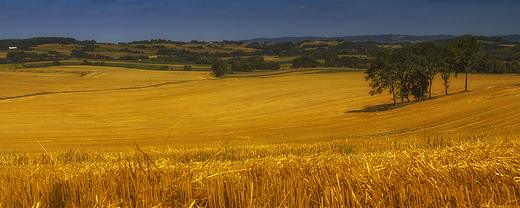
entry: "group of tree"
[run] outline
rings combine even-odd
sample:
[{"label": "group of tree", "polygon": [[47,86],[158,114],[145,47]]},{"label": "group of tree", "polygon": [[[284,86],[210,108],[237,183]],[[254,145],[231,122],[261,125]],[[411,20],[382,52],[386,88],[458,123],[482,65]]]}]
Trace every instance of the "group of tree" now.
[{"label": "group of tree", "polygon": [[5,59],[0,59],[0,64],[18,63],[29,62],[50,61],[54,60],[56,55],[54,56],[47,53],[37,53],[33,52],[17,51],[9,51],[7,54]]},{"label": "group of tree", "polygon": [[247,72],[255,70],[276,70],[280,69],[280,63],[278,62],[265,62],[263,56],[261,56],[255,55],[257,56],[253,56],[246,58],[248,59],[240,58],[241,57],[237,58],[228,59],[227,62],[231,67],[231,71],[242,72]]},{"label": "group of tree", "polygon": [[368,68],[368,64],[369,64],[371,60],[369,59],[362,58],[353,56],[349,57],[350,56],[346,56],[340,57],[336,56],[334,57],[330,57],[325,59],[325,62],[324,66],[329,67],[340,67],[353,68],[364,69]]},{"label": "group of tree", "polygon": [[228,63],[226,62],[216,62],[212,64],[212,70],[216,77],[221,77],[230,72],[229,70]]},{"label": "group of tree", "polygon": [[160,62],[175,62],[184,63],[207,64],[211,64],[217,61],[222,57],[226,57],[229,55],[220,53],[198,52],[193,52],[189,50],[181,49],[183,50],[160,48],[156,54],[159,56],[150,59],[151,61]]},{"label": "group of tree", "polygon": [[[111,60],[114,59],[110,57],[105,55],[99,54],[88,53],[82,50],[73,49],[71,52],[70,56],[70,58],[75,58],[92,59],[107,60]],[[69,57],[64,58],[66,59],[69,58]]]},{"label": "group of tree", "polygon": [[[306,55],[293,59],[292,64],[292,68],[305,68],[328,67],[340,67],[353,68],[364,69],[368,68],[368,64],[372,60],[365,58],[345,56],[340,58],[337,54],[332,53],[329,51],[325,51],[323,52],[312,53],[311,55]],[[317,59],[323,59],[325,63],[320,63]]]},{"label": "group of tree", "polygon": [[[91,62],[85,59],[81,64],[82,65],[86,65],[101,66],[105,66],[105,62]],[[56,65],[56,62],[58,62],[56,59],[53,64]]]},{"label": "group of tree", "polygon": [[313,68],[317,67],[321,65],[316,59],[310,56],[303,56],[293,59],[292,64],[292,68]]},{"label": "group of tree", "polygon": [[32,50],[31,46],[32,47],[43,44],[55,43],[62,44],[75,44],[79,42],[73,38],[50,37],[49,37],[35,37],[37,38],[21,39],[6,39],[0,40],[0,50],[6,50],[11,46],[15,46],[20,50],[28,51]]},{"label": "group of tree", "polygon": [[135,50],[135,51],[130,49],[127,47],[118,51],[121,52],[126,52],[140,54],[144,53],[143,51]]},{"label": "group of tree", "polygon": [[251,56],[246,59],[242,58],[233,58],[226,61],[220,60],[212,64],[212,70],[217,77],[221,77],[228,73],[237,72],[249,72],[255,70],[280,70],[280,62],[266,62],[263,56]]},{"label": "group of tree", "polygon": [[244,44],[244,42],[242,41],[237,41],[227,40],[223,40],[222,43],[225,44],[234,44],[239,45],[239,46]]},{"label": "group of tree", "polygon": [[117,59],[120,60],[126,60],[143,61],[150,60],[150,58],[149,57],[144,55],[135,56],[125,55],[127,56],[122,56]]},{"label": "group of tree", "polygon": [[6,58],[0,59],[0,64],[2,64],[32,62],[50,61],[57,60],[66,60],[72,58],[94,59],[103,60],[111,60],[112,57],[99,54],[90,54],[85,52],[81,50],[73,49],[70,55],[65,54],[60,52],[52,51],[47,52],[49,53],[42,53],[19,51],[9,51],[6,56]]},{"label": "group of tree", "polygon": [[431,98],[431,90],[433,80],[438,73],[444,81],[445,93],[448,94],[449,79],[452,74],[456,76],[461,73],[465,73],[465,91],[467,91],[467,79],[470,66],[478,64],[484,68],[487,64],[489,54],[477,55],[480,49],[480,43],[476,37],[470,36],[454,39],[450,44],[440,45],[430,42],[424,42],[399,49],[379,51],[372,59],[371,65],[366,72],[366,80],[370,81],[369,85],[372,89],[370,95],[380,94],[386,90],[393,96],[394,104],[399,98],[402,103],[405,99],[409,101],[410,95],[417,99],[424,99],[426,94]]},{"label": "group of tree", "polygon": [[491,59],[486,67],[478,66],[480,65],[472,65],[470,69],[471,73],[485,73],[500,74],[513,73],[520,74],[520,63],[517,61],[512,61],[506,62],[504,61],[492,60]]},{"label": "group of tree", "polygon": [[98,48],[99,48],[99,46],[94,44],[86,43],[88,44],[84,44],[81,48],[81,50],[87,52],[85,51],[95,52],[95,49]]}]

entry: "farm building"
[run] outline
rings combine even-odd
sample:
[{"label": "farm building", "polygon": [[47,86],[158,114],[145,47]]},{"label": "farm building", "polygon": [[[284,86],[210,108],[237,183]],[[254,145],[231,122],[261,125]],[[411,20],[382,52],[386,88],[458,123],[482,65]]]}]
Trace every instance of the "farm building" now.
[{"label": "farm building", "polygon": [[9,50],[17,50],[19,48],[15,47],[8,47]]}]

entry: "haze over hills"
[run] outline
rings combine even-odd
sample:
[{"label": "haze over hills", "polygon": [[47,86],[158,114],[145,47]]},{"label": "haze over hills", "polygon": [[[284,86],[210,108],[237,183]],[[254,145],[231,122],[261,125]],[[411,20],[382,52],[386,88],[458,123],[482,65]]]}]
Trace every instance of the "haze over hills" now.
[{"label": "haze over hills", "polygon": [[[347,36],[326,37],[314,36],[292,37],[263,38],[259,38],[242,40],[230,40],[233,41],[241,41],[247,44],[257,42],[268,42],[272,43],[279,42],[288,42],[286,41],[299,42],[305,40],[309,40],[313,41],[325,39],[332,40],[334,41],[340,39],[340,40],[349,41],[359,42],[366,41],[373,41],[379,43],[383,43],[394,44],[404,42],[410,42],[414,43],[431,41],[447,39],[459,37],[460,36],[448,35],[433,35],[421,36],[411,35],[389,34],[384,35],[369,35]],[[490,36],[487,37],[500,37],[504,40],[518,42],[520,42],[520,34],[510,34],[512,35]],[[220,42],[223,40],[194,40],[196,41],[207,42],[211,41],[216,42]],[[0,41],[17,40],[22,40],[20,39],[0,39]],[[178,42],[184,42],[182,41],[175,41],[175,38],[172,38],[173,41]],[[64,38],[67,39],[74,39],[72,38]],[[133,40],[136,41],[141,41],[139,40]]]},{"label": "haze over hills", "polygon": [[[317,40],[326,39],[335,40],[340,39],[348,41],[374,41],[380,43],[388,43],[393,44],[401,42],[422,42],[453,38],[457,37],[459,36],[447,35],[432,35],[424,36],[406,35],[389,34],[385,35],[364,35],[354,36],[332,37],[318,37],[314,36],[298,37],[290,37],[268,38],[261,38],[245,40],[241,40],[245,43],[260,42],[282,42],[291,41],[298,42],[304,40]],[[520,42],[520,35],[516,34],[511,34],[513,35],[496,36],[501,37],[505,40]]]}]

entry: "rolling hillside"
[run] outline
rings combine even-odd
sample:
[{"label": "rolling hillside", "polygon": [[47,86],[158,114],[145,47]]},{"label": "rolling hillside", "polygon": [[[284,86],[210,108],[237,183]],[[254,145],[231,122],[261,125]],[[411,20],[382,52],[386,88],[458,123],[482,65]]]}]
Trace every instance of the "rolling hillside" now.
[{"label": "rolling hillside", "polygon": [[2,151],[42,151],[38,141],[49,150],[89,149],[124,150],[137,142],[146,147],[200,147],[215,144],[228,139],[234,144],[254,144],[332,140],[342,138],[357,138],[422,136],[426,135],[517,134],[519,122],[520,80],[518,76],[495,75],[469,75],[470,92],[460,93],[463,88],[463,79],[453,78],[449,96],[444,96],[440,78],[434,82],[434,99],[411,103],[397,109],[383,110],[391,101],[390,95],[368,96],[369,87],[362,72],[323,73],[325,69],[287,71],[247,77],[213,79],[209,72],[169,72],[110,67],[68,66],[63,67],[49,67],[44,70],[8,71],[0,72],[0,78],[7,81],[2,83],[0,126],[1,135],[0,144]]}]

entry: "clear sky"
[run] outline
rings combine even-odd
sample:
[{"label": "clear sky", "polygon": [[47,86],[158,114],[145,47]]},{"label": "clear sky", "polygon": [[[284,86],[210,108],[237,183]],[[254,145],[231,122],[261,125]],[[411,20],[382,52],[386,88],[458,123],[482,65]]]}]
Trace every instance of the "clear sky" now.
[{"label": "clear sky", "polygon": [[298,0],[233,0],[215,1],[193,0],[22,0],[0,0],[0,39],[16,39],[36,37],[70,37],[79,40],[94,39],[99,42],[127,42],[135,40],[163,39],[179,41],[202,40],[206,41],[237,40],[294,36],[321,36],[325,37],[361,35],[395,34],[416,35],[461,35],[465,34],[490,36],[516,34],[520,33],[520,0],[361,0]]}]

